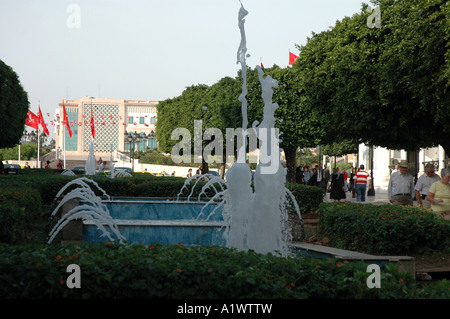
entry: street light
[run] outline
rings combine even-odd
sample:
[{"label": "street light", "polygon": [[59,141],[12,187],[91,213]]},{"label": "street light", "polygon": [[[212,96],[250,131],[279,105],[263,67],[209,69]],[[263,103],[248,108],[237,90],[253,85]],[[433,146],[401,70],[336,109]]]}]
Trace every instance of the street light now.
[{"label": "street light", "polygon": [[374,181],[373,171],[374,161],[374,150],[373,145],[370,145],[369,152],[370,157],[371,175],[371,183],[372,187],[368,190],[367,195],[368,196],[375,196]]},{"label": "street light", "polygon": [[152,145],[150,146],[152,147],[148,147],[152,150],[156,148],[155,146],[154,148],[154,142],[155,134],[154,130],[150,130],[152,131],[148,134],[147,138],[148,136],[149,142],[149,146]]},{"label": "street light", "polygon": [[137,131],[128,133],[126,130],[124,134],[125,141],[128,141],[130,145],[130,161],[132,164],[132,169],[134,172],[134,153],[135,145],[136,141],[138,143],[142,141],[143,137],[141,137],[140,133],[137,133]]}]

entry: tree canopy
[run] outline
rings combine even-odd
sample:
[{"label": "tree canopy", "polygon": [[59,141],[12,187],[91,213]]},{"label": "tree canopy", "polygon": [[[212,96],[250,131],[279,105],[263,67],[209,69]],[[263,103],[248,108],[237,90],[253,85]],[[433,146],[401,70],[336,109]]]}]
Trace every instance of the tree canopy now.
[{"label": "tree canopy", "polygon": [[26,117],[28,112],[29,104],[28,97],[21,84],[17,75],[12,68],[0,60],[0,114],[2,114],[3,119],[0,128],[0,148],[13,147],[19,142],[24,130]]},{"label": "tree canopy", "polygon": [[373,2],[380,7],[381,17],[381,28],[369,28],[366,21],[371,13],[364,4],[361,12],[336,23],[331,29],[312,36],[304,46],[298,46],[300,54],[293,67],[301,76],[305,99],[305,107],[320,116],[327,128],[323,142],[357,138],[362,143],[396,149],[416,150],[422,147],[430,147],[441,144],[450,155],[450,119],[448,91],[449,79],[449,2],[444,0],[384,0]]}]

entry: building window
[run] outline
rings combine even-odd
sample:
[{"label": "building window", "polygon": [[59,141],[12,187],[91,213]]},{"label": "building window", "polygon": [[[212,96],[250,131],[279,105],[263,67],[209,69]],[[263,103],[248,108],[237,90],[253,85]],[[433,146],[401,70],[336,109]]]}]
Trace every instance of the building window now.
[{"label": "building window", "polygon": [[151,117],[151,122],[149,123],[154,124],[156,123],[156,117]]},{"label": "building window", "polygon": [[145,118],[144,117],[140,117],[139,122],[139,124],[144,124],[145,122]]},{"label": "building window", "polygon": [[133,124],[133,117],[129,117],[128,123],[131,124]]}]

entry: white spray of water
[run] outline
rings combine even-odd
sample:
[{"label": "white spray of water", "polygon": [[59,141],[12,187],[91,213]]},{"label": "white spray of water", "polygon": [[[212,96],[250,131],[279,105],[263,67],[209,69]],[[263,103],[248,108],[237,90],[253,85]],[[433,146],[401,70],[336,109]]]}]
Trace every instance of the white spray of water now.
[{"label": "white spray of water", "polygon": [[98,197],[87,183],[90,183],[97,187],[108,200],[110,200],[109,195],[93,180],[85,177],[81,177],[66,184],[58,193],[55,198],[56,201],[64,192],[68,188],[73,185],[77,185],[79,187],[66,194],[51,214],[50,219],[53,219],[61,207],[69,201],[73,199],[77,199],[82,200],[85,204],[78,205],[62,216],[50,232],[48,243],[50,244],[60,231],[72,220],[82,220],[94,223],[102,232],[102,237],[107,237],[112,241],[114,240],[108,230],[104,227],[107,226],[113,232],[119,241],[126,240],[121,234],[113,218],[111,217],[107,208],[102,202],[102,198]]},{"label": "white spray of water", "polygon": [[[273,253],[277,252],[283,255],[289,254],[287,243],[292,239],[291,231],[288,226],[288,207],[291,202],[299,217],[301,224],[302,219],[298,205],[292,193],[285,187],[286,177],[286,170],[281,165],[279,159],[280,155],[278,130],[274,128],[275,122],[274,113],[278,105],[272,102],[273,88],[279,84],[269,76],[264,77],[263,70],[257,65],[258,76],[262,87],[262,97],[264,101],[264,117],[261,123],[254,122],[252,126],[255,131],[260,142],[261,158],[253,177],[254,191],[251,186],[252,178],[252,173],[246,161],[246,140],[248,121],[247,112],[248,104],[246,98],[247,91],[246,40],[244,27],[245,17],[248,13],[241,4],[238,17],[238,23],[241,34],[241,40],[237,55],[238,61],[241,65],[243,81],[242,92],[239,98],[242,112],[242,127],[244,138],[243,146],[239,148],[237,160],[231,168],[226,172],[226,188],[223,187],[225,181],[217,177],[209,180],[203,187],[198,198],[206,194],[206,190],[211,189],[216,193],[207,203],[220,201],[209,217],[219,208],[223,207],[222,214],[227,227],[224,233],[227,246],[243,250],[252,249],[259,253]],[[188,197],[190,199],[197,185],[204,175],[196,175],[187,179],[179,195],[190,185],[192,189]],[[220,189],[214,188],[215,184],[220,185]],[[195,183],[191,184],[194,179]]]},{"label": "white spray of water", "polygon": [[88,158],[85,165],[85,175],[96,175],[96,162],[94,152],[94,146],[93,141],[91,141],[89,149],[89,153]]}]

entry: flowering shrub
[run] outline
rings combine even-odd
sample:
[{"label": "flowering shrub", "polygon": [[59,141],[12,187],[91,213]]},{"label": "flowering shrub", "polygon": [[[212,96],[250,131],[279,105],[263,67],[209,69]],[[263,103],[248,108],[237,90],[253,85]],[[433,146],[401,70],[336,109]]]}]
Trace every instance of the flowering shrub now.
[{"label": "flowering shrub", "polygon": [[41,200],[40,193],[33,189],[26,187],[0,187],[0,203],[4,202],[8,202],[19,207],[23,207],[27,212],[32,219],[37,217],[41,210]]},{"label": "flowering shrub", "polygon": [[11,243],[17,243],[26,237],[26,230],[29,225],[38,220],[38,218],[41,212],[41,200],[39,192],[28,188],[2,188],[0,190],[0,242]]},{"label": "flowering shrub", "polygon": [[368,253],[389,254],[401,254],[415,252],[421,252],[431,249],[437,250],[450,248],[450,222],[430,210],[419,207],[392,205],[377,205],[344,202],[340,203],[322,203],[319,208],[319,230],[329,238],[332,246],[345,249],[356,250]]},{"label": "flowering shrub", "polygon": [[[258,254],[254,252],[239,252],[233,249],[211,246],[193,246],[152,244],[148,245],[120,245],[108,242],[100,244],[85,244],[74,246],[10,246],[0,244],[0,298],[166,298],[189,299],[236,298],[426,298],[432,296],[438,298],[450,298],[450,284],[443,280],[438,286],[430,285],[423,288],[416,285],[410,273],[400,273],[393,265],[381,266],[381,289],[371,289],[367,287],[367,265],[362,262],[355,263],[334,259],[305,259]],[[69,289],[66,284],[69,280],[66,269],[69,264],[77,264],[80,268],[80,288]]]},{"label": "flowering shrub", "polygon": [[323,202],[324,191],[322,188],[293,183],[286,183],[286,186],[291,192],[295,198],[299,206],[301,213],[309,213],[318,209],[319,205]]}]

